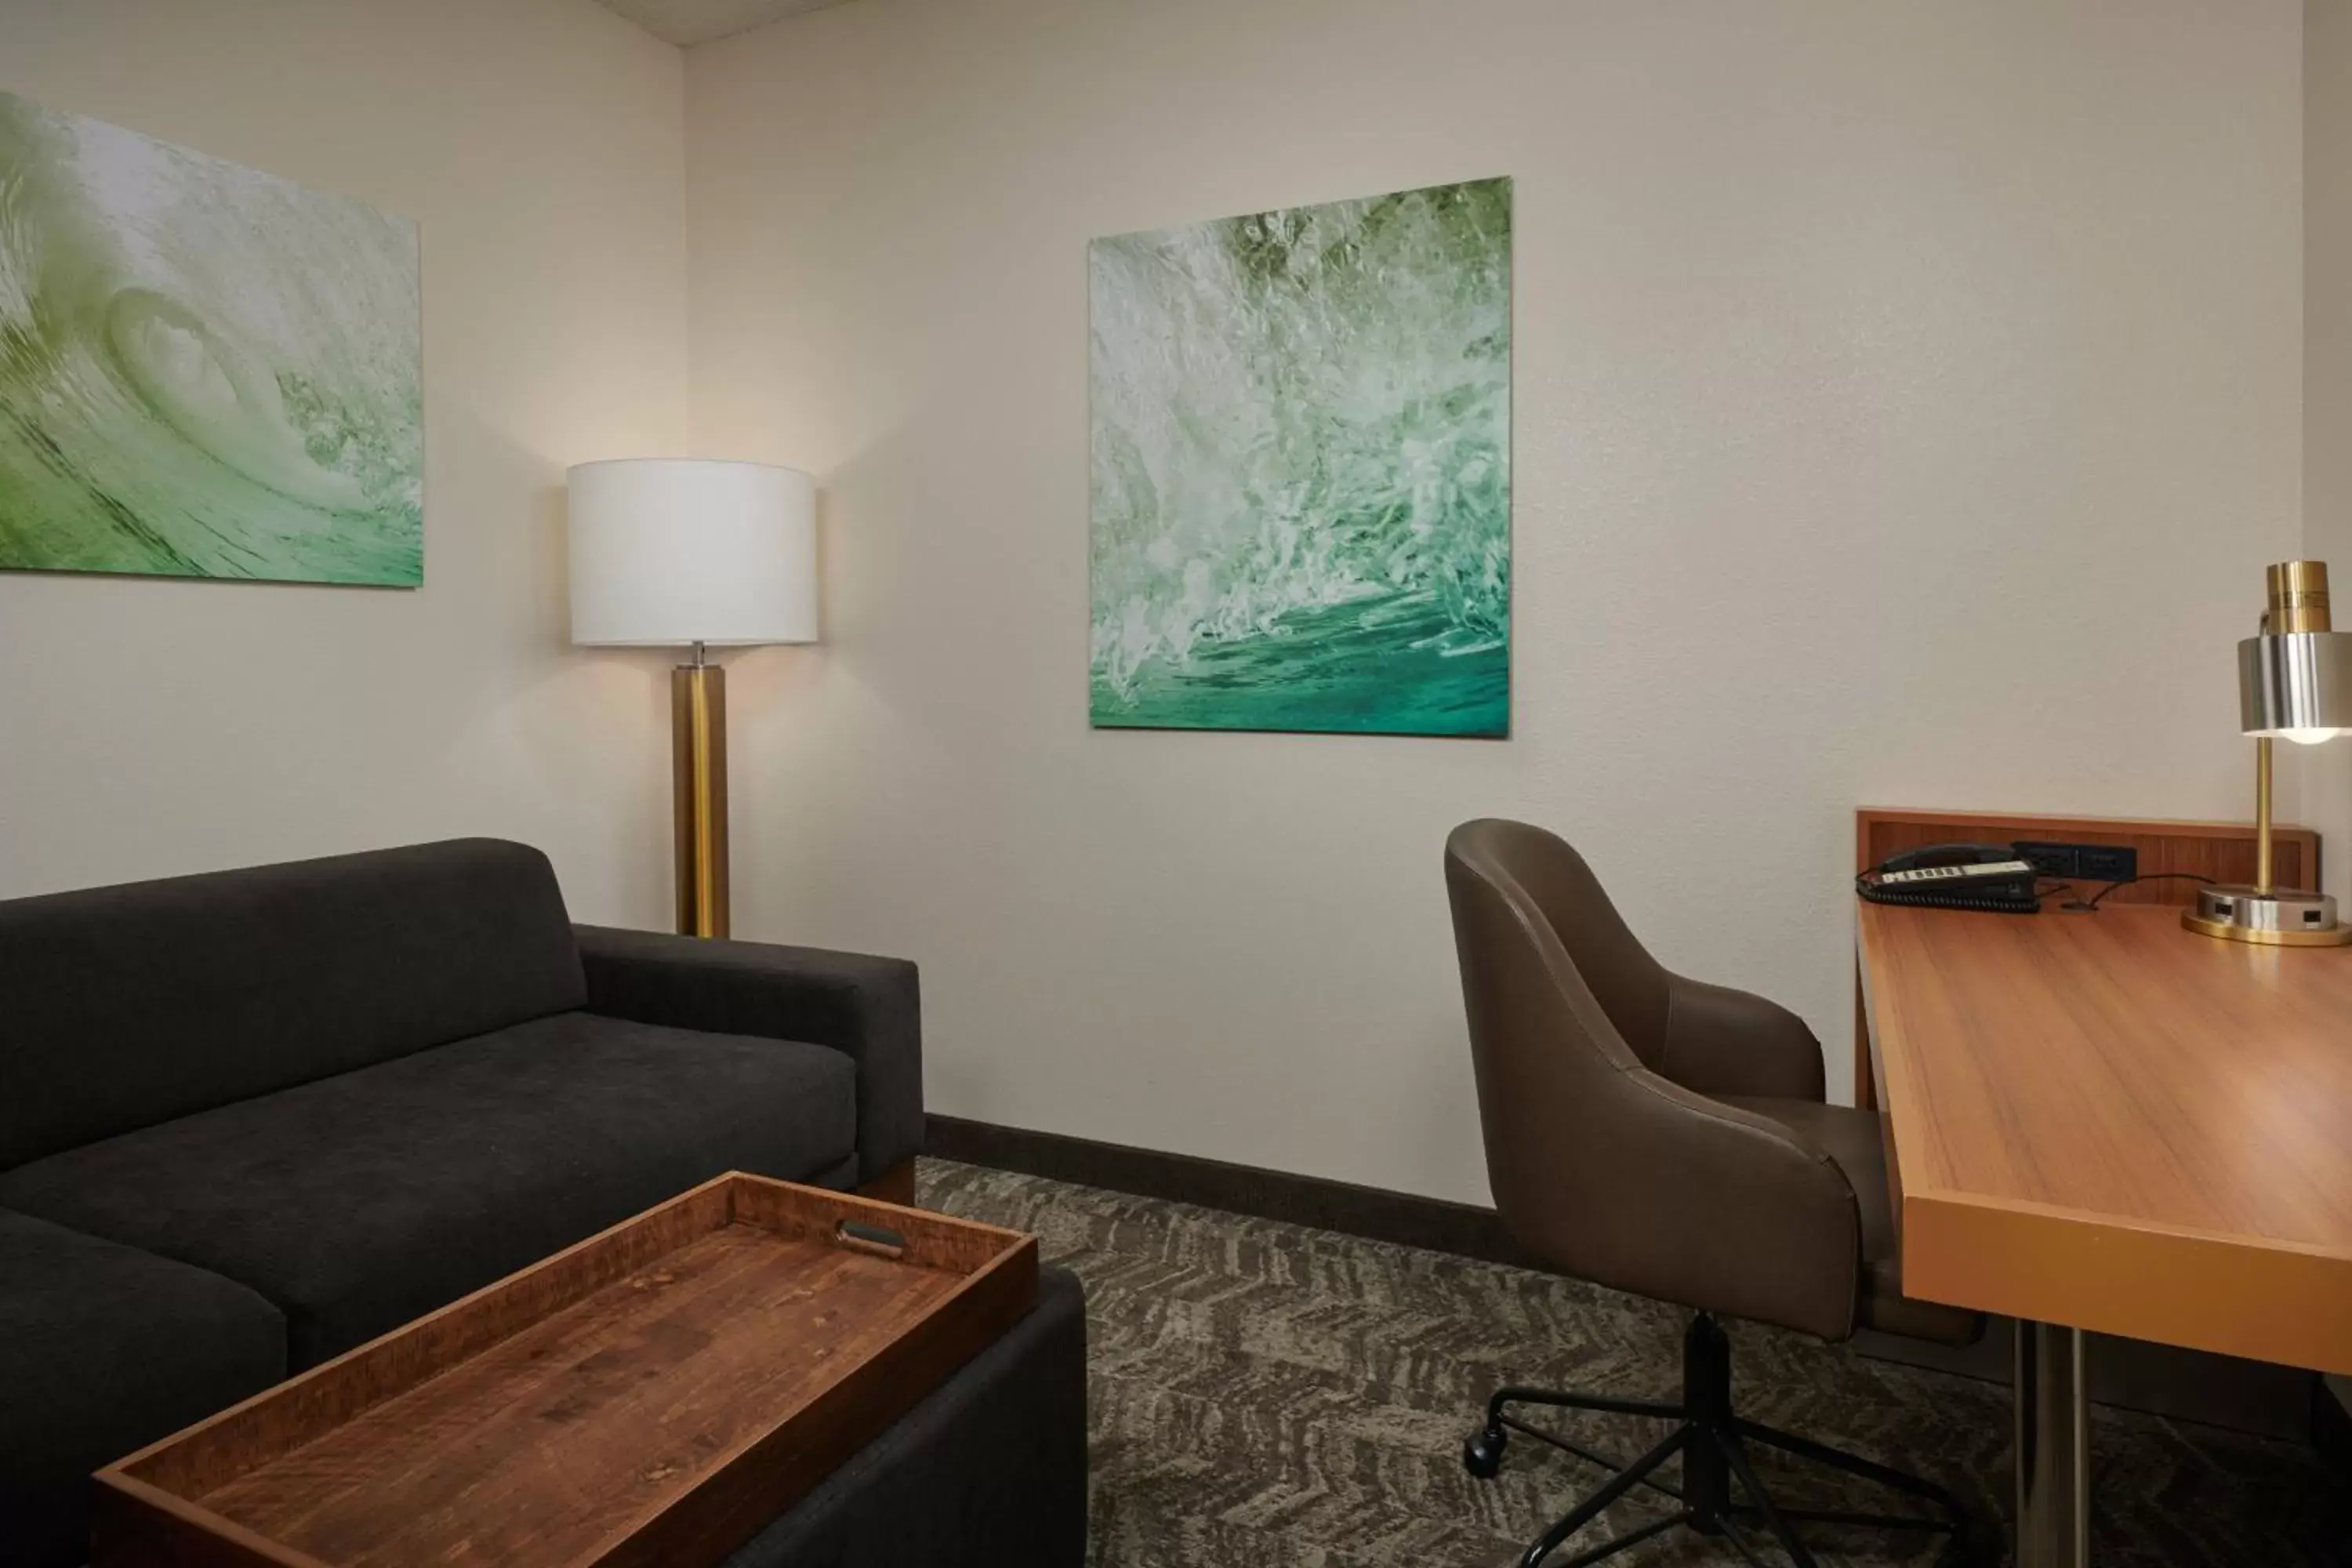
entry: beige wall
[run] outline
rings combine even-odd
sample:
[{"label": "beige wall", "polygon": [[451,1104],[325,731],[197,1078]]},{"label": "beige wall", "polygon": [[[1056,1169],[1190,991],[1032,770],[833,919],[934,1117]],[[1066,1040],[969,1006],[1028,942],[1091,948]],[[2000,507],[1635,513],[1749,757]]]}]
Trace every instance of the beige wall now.
[{"label": "beige wall", "polygon": [[[1436,857],[1446,826],[1486,811],[1552,823],[1582,845],[1667,961],[1799,1006],[1847,1074],[1850,810],[1860,800],[2189,816],[2244,812],[2226,657],[2265,562],[2324,539],[2352,497],[2319,437],[2352,403],[2326,360],[2323,155],[2314,153],[2312,454],[2305,472],[2299,8],[2294,4],[1643,0],[859,0],[681,58],[581,0],[37,0],[0,8],[0,87],[371,201],[424,223],[429,458],[426,587],[420,593],[0,574],[0,895],[459,832],[503,832],[547,846],[583,915],[661,924],[667,872],[663,657],[564,647],[559,483],[566,462],[679,445],[700,450],[808,466],[826,489],[828,643],[734,659],[738,924],[744,933],[907,952],[923,961],[937,1110],[1466,1198],[1485,1194]],[[1142,226],[1495,173],[1517,176],[1516,733],[1509,742],[1090,732],[1086,726],[1086,239]]]},{"label": "beige wall", "polygon": [[[1860,801],[2199,816],[2246,811],[2228,655],[2264,564],[2301,538],[2300,10],[2294,0],[1987,0],[1966,5],[1824,0],[860,0],[688,55],[695,440],[705,451],[809,466],[826,492],[828,644],[744,658],[735,672],[738,929],[910,953],[925,964],[930,1100],[943,1111],[1475,1200],[1486,1192],[1438,865],[1444,831],[1482,812],[1549,823],[1581,845],[1669,963],[1784,998],[1823,1036],[1836,1083],[1850,1070],[1851,811]],[[1096,235],[1498,173],[1517,177],[1515,734],[1508,743],[1087,731],[1086,240]]]},{"label": "beige wall", "polygon": [[686,413],[681,56],[583,0],[14,0],[0,8],[0,88],[371,202],[422,221],[428,469],[425,584],[420,592],[0,574],[0,895],[471,832],[509,834],[546,847],[581,912],[660,924],[666,913],[667,780],[661,657],[574,654],[564,642],[559,489],[566,462],[677,445]]},{"label": "beige wall", "polygon": [[[2330,563],[2339,595],[2352,606],[2352,5],[2346,0],[2306,0],[2305,10],[2305,391],[2304,419],[2305,552]],[[2322,832],[2326,891],[2352,902],[2352,742],[2338,742],[2294,760],[2304,787],[2302,815]],[[2352,630],[2352,612],[2338,625]]]}]

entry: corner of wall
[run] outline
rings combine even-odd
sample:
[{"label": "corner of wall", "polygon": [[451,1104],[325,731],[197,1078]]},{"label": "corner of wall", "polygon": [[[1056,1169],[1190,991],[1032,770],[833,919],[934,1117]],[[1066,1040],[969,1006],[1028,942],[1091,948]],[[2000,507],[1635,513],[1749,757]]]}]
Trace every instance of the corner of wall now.
[{"label": "corner of wall", "polygon": [[[2305,0],[2303,14],[2303,190],[2304,194],[2302,494],[2304,552],[2309,557],[2334,561],[2344,581],[2352,584],[2352,451],[2326,437],[2352,415],[2352,8],[2336,0]],[[2323,890],[2352,902],[2352,743],[2337,742],[2298,759],[2303,820],[2322,834]]]}]

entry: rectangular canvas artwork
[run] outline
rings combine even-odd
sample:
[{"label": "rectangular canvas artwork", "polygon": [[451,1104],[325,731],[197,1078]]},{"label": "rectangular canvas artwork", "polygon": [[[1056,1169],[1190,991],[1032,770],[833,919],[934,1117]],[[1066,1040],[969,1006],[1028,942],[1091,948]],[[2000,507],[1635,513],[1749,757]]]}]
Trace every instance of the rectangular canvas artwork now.
[{"label": "rectangular canvas artwork", "polygon": [[415,586],[422,580],[423,459],[418,234],[413,223],[249,169],[0,93],[0,568]]},{"label": "rectangular canvas artwork", "polygon": [[1095,726],[1505,736],[1509,718],[1511,182],[1494,178],[1100,239],[1091,245],[1091,714]]}]

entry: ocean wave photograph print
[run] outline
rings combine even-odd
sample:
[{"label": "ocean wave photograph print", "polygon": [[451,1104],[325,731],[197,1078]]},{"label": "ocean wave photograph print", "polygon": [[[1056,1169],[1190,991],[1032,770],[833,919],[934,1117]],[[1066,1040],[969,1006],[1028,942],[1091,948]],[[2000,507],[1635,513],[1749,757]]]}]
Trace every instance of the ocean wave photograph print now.
[{"label": "ocean wave photograph print", "polygon": [[1511,181],[1493,178],[1099,239],[1091,244],[1091,714],[1094,726],[1503,737],[1509,731]]},{"label": "ocean wave photograph print", "polygon": [[348,199],[0,93],[0,568],[413,586],[422,582],[423,455],[418,237],[415,225]]}]

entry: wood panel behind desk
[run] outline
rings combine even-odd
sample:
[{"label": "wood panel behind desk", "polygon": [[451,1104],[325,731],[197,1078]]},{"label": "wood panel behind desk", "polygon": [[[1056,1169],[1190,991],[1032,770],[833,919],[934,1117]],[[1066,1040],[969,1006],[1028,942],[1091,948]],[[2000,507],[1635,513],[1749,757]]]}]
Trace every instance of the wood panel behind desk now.
[{"label": "wood panel behind desk", "polygon": [[[1863,807],[1856,812],[1856,874],[1908,849],[1953,841],[2007,843],[2024,840],[2124,846],[2135,849],[2143,878],[2183,872],[2226,883],[2251,883],[2256,867],[2254,825],[1877,807]],[[2274,880],[2280,886],[2317,888],[2320,872],[2320,845],[2315,830],[2283,825],[2273,829]],[[2102,907],[2137,903],[2178,907],[2192,903],[2195,883],[2175,876],[2117,888]],[[1855,1105],[1868,1108],[1875,1103],[1860,985],[1857,980],[1853,1060]],[[2085,891],[2098,891],[2106,884],[2090,883]]]},{"label": "wood panel behind desk", "polygon": [[2043,1321],[2321,1370],[2352,1372],[2352,950],[2258,947],[2185,931],[2171,909],[2127,908],[2021,917],[1862,904],[1858,947],[1900,1186],[1905,1290],[1916,1296]]}]

